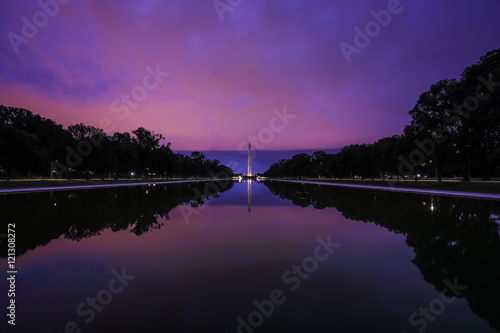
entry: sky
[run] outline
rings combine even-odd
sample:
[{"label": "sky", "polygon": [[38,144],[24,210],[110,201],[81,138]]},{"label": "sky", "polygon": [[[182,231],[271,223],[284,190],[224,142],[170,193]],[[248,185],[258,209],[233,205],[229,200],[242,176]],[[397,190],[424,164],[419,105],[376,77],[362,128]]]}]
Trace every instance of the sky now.
[{"label": "sky", "polygon": [[439,80],[459,77],[464,68],[476,62],[487,52],[500,47],[500,2],[496,0],[465,1],[449,0],[380,0],[363,1],[341,0],[88,0],[20,0],[0,2],[0,104],[26,108],[66,127],[80,122],[105,129],[107,133],[131,131],[141,127],[163,134],[175,150],[241,150],[248,140],[256,150],[337,149],[349,144],[371,143],[383,137],[400,134],[410,121],[408,114],[422,93]]}]

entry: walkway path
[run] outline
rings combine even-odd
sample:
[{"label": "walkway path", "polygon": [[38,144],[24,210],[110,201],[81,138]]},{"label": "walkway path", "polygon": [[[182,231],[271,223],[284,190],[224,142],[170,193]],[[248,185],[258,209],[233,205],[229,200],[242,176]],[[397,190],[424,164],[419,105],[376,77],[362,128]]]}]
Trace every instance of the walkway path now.
[{"label": "walkway path", "polygon": [[489,199],[500,200],[500,194],[478,193],[470,192],[448,191],[443,190],[421,189],[410,188],[377,186],[369,185],[347,184],[340,183],[322,182],[307,181],[293,180],[281,180],[273,179],[273,181],[292,182],[297,183],[316,184],[318,185],[333,186],[355,188],[375,190],[386,191],[409,193],[446,196],[464,197],[482,199]]},{"label": "walkway path", "polygon": [[160,184],[183,183],[197,182],[208,181],[213,181],[216,179],[198,179],[194,180],[183,180],[161,181],[132,182],[118,183],[95,184],[85,185],[80,184],[76,185],[70,185],[66,186],[62,185],[58,186],[48,186],[28,187],[14,188],[0,189],[0,194],[21,193],[51,191],[77,190],[84,189],[89,189],[113,187],[133,186],[144,185]]}]

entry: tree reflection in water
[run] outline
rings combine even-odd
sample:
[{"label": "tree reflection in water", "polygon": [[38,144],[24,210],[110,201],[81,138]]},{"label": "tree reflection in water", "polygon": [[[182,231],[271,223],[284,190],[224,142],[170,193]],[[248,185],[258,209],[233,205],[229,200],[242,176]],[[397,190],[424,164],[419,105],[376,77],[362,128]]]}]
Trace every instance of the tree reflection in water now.
[{"label": "tree reflection in water", "polygon": [[[311,206],[317,209],[335,208],[346,218],[351,220],[374,223],[395,233],[405,235],[407,244],[414,249],[416,255],[412,261],[420,270],[425,280],[433,284],[438,292],[446,287],[444,280],[454,281],[457,277],[460,284],[468,286],[461,297],[465,297],[472,311],[489,322],[491,326],[500,332],[500,285],[500,241],[499,236],[500,202],[496,201],[394,193],[385,191],[376,191],[328,186],[270,181],[264,183],[273,194],[284,200],[289,200],[295,205],[303,207]],[[449,292],[448,297],[455,296]]]},{"label": "tree reflection in water", "polygon": [[[220,193],[232,189],[233,183],[227,180],[216,194],[213,190],[205,191],[206,182],[183,184],[151,185],[71,191],[64,191],[6,195],[0,196],[0,207],[2,207],[2,219],[5,231],[8,223],[16,223],[16,256],[20,256],[40,246],[45,246],[53,240],[58,239],[61,235],[68,239],[78,241],[82,239],[98,235],[108,228],[114,232],[122,230],[129,230],[137,236],[159,228],[163,225],[158,218],[169,219],[169,213],[178,206],[184,204],[189,204],[193,207],[200,207],[209,199],[218,197]],[[4,250],[1,256],[5,258],[8,251]],[[4,241],[2,247],[7,246]]]}]

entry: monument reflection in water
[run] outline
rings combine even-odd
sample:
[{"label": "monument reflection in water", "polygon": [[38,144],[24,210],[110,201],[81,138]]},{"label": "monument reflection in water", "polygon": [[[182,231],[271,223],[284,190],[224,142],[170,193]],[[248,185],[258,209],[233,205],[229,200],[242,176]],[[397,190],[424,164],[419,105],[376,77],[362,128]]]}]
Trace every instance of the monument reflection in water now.
[{"label": "monument reflection in water", "polygon": [[247,181],[247,186],[248,208],[248,214],[251,214],[251,187],[252,181],[250,180]]},{"label": "monument reflection in water", "polygon": [[[498,227],[500,204],[496,201],[461,199],[286,183],[253,181],[220,186],[221,192],[207,191],[206,183],[180,184],[0,196],[3,224],[16,223],[18,277],[16,294],[17,314],[16,330],[26,332],[65,332],[67,327],[87,332],[164,332],[403,332],[496,332],[500,327],[498,296],[500,245]],[[328,255],[318,246],[329,242],[341,245]],[[456,282],[458,295],[447,284]],[[4,278],[0,283],[1,290],[8,288]],[[0,265],[6,266],[5,250]]]}]

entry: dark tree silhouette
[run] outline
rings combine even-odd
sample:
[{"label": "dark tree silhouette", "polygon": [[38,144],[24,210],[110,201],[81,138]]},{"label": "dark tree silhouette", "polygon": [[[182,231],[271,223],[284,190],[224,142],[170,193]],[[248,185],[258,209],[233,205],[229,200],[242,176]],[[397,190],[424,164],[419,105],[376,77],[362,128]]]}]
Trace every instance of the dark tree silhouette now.
[{"label": "dark tree silhouette", "polygon": [[80,123],[70,126],[65,130],[53,121],[34,114],[28,110],[10,107],[0,106],[0,172],[8,179],[14,176],[29,178],[31,174],[48,178],[53,161],[64,165],[56,171],[56,178],[108,178],[129,177],[133,174],[140,174],[142,178],[186,177],[231,177],[234,171],[216,161],[209,160],[200,152],[189,157],[181,154],[176,154],[170,149],[171,143],[163,144],[164,136],[141,127],[130,133],[118,133],[108,136],[102,129]]},{"label": "dark tree silhouette", "polygon": [[313,158],[301,153],[288,160],[282,160],[273,164],[264,174],[269,177],[285,177],[292,178],[313,177],[349,178],[397,177],[411,175],[418,179],[417,175],[434,176],[439,180],[444,176],[462,175],[464,181],[470,181],[472,176],[482,175],[483,180],[491,179],[491,175],[500,176],[500,86],[500,50],[494,50],[481,57],[479,62],[465,69],[460,80],[452,79],[442,80],[432,85],[429,90],[421,94],[416,104],[409,114],[412,118],[411,123],[404,128],[403,134],[382,139],[372,144],[354,144],[343,147],[339,153],[332,156],[318,151]]}]

